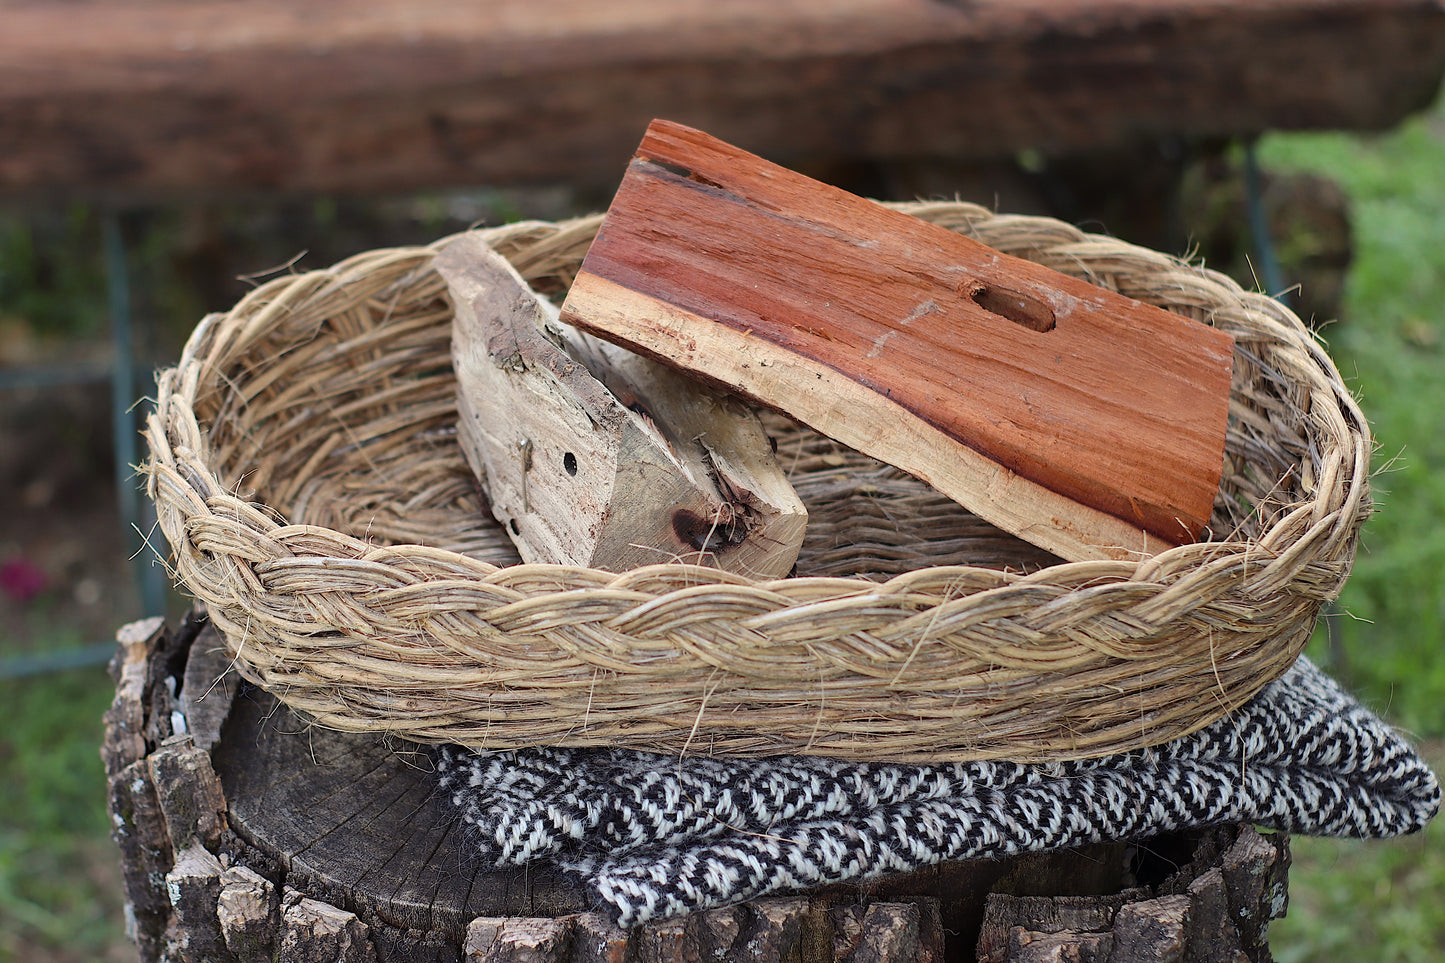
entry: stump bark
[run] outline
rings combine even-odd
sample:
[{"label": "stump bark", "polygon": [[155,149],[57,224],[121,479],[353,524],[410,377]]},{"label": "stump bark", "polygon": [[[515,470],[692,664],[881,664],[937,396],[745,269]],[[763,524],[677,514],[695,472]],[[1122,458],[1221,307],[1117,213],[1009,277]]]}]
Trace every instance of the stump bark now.
[{"label": "stump bark", "polygon": [[574,880],[551,868],[495,869],[473,857],[460,827],[435,797],[429,755],[409,742],[316,729],[235,675],[220,639],[199,614],[172,628],[157,618],[122,628],[112,671],[117,687],[102,746],[115,838],[120,846],[133,935],[143,961],[422,961],[651,961],[655,960],[932,961],[960,960],[1238,963],[1269,960],[1266,925],[1285,910],[1288,838],[1232,827],[999,860],[958,862],[860,884],[767,898],[621,931],[591,908],[588,895]]}]

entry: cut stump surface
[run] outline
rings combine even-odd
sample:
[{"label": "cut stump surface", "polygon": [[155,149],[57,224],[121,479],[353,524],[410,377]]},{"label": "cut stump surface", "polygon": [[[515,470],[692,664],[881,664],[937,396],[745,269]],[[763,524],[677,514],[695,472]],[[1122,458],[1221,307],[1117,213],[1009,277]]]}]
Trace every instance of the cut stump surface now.
[{"label": "cut stump surface", "polygon": [[428,752],[421,746],[377,736],[339,733],[309,726],[269,695],[233,677],[220,638],[199,618],[172,630],[157,620],[125,628],[113,671],[118,683],[102,753],[110,780],[109,801],[142,961],[314,959],[382,962],[424,960],[644,961],[669,959],[851,961],[1094,959],[1234,961],[1268,959],[1263,925],[1283,907],[1288,839],[1234,827],[1156,839],[1133,847],[1118,843],[1006,860],[961,862],[863,884],[762,899],[622,931],[594,911],[587,890],[560,872],[543,866],[501,870],[479,864],[458,825],[436,799]]}]

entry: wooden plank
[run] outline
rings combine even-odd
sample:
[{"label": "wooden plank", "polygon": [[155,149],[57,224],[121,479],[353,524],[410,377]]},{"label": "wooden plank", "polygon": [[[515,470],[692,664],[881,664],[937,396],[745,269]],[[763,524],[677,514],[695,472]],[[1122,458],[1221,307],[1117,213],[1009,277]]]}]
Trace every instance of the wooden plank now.
[{"label": "wooden plank", "polygon": [[1230,335],[1016,258],[1008,257],[967,238],[806,178],[690,128],[659,120],[650,127],[562,309],[563,320],[782,411],[835,439],[914,474],[995,524],[1067,558],[1134,557],[1197,538],[1208,521],[1221,472],[1234,344]]},{"label": "wooden plank", "polygon": [[182,4],[123,0],[54,4],[9,0],[0,37],[0,191],[185,192],[254,189],[370,192],[522,182],[611,183],[635,144],[634,133],[653,116],[671,116],[791,163],[804,158],[1002,157],[1029,145],[1060,152],[1108,148],[1150,137],[1239,135],[1275,128],[1385,128],[1431,100],[1445,68],[1445,7],[1434,0],[1111,0],[975,0],[966,4],[922,0],[656,0],[451,3],[441,0],[193,1]]},{"label": "wooden plank", "polygon": [[530,289],[513,268],[475,235],[465,235],[448,244],[435,263],[449,286],[455,310],[452,353],[458,382],[459,435],[469,462],[486,490],[493,515],[507,528],[525,562],[585,565],[614,572],[678,559],[766,579],[786,577],[796,562],[805,532],[807,513],[776,460],[767,435],[754,412],[655,363],[586,336],[557,320],[557,309]]}]

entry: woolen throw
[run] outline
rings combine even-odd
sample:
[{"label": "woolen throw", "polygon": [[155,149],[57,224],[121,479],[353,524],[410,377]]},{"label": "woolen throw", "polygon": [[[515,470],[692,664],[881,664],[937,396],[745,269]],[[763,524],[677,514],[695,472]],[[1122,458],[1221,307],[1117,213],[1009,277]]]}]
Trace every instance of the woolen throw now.
[{"label": "woolen throw", "polygon": [[947,860],[1000,857],[1242,821],[1299,834],[1374,839],[1419,831],[1440,808],[1439,781],[1408,742],[1304,657],[1236,712],[1191,735],[1148,749],[1096,759],[1044,765],[986,762],[915,765],[859,763],[800,756],[753,759],[678,758],[626,750],[544,748],[480,754],[451,745],[436,751],[441,797],[468,827],[482,860],[501,867],[547,860],[578,876],[616,923],[625,927],[769,894],[913,870]]}]

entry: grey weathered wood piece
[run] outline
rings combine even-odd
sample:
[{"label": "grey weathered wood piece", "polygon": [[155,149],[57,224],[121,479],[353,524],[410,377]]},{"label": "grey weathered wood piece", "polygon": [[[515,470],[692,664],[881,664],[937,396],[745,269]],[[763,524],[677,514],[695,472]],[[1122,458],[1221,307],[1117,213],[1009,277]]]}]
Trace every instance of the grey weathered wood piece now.
[{"label": "grey weathered wood piece", "polygon": [[582,334],[557,320],[557,310],[477,234],[465,234],[448,243],[434,261],[453,303],[452,352],[457,388],[459,442],[498,522],[507,530],[525,562],[575,565],[618,572],[669,560],[708,565],[760,579],[787,577],[805,537],[807,512],[790,484],[756,412],[663,366]]}]

